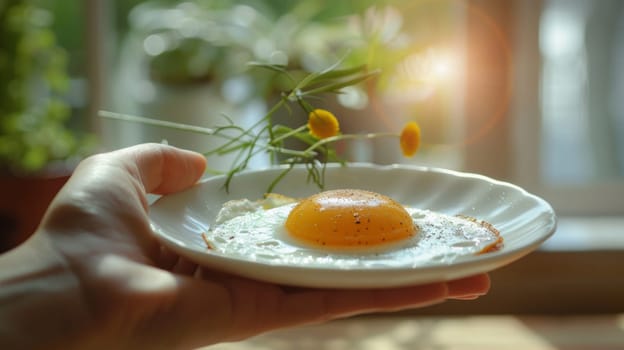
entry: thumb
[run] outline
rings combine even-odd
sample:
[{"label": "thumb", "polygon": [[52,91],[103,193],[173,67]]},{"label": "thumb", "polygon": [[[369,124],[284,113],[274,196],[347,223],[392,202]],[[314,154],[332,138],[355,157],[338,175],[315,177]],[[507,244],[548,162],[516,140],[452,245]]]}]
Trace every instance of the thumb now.
[{"label": "thumb", "polygon": [[121,159],[135,163],[136,171],[135,175],[142,183],[147,193],[164,194],[180,191],[195,183],[200,178],[204,171],[206,166],[205,158],[201,154],[165,145],[152,143],[139,145],[118,151]]}]

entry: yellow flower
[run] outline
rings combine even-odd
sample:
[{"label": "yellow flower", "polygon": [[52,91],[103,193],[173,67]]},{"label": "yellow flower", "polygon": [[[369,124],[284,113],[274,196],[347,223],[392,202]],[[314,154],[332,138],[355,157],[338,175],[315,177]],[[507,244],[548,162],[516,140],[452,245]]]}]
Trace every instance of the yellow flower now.
[{"label": "yellow flower", "polygon": [[330,112],[326,110],[322,109],[316,109],[309,113],[308,122],[307,126],[308,126],[310,134],[320,139],[336,136],[339,132],[339,123],[336,117]]},{"label": "yellow flower", "polygon": [[403,129],[400,136],[400,145],[402,152],[405,157],[412,157],[417,151],[419,149],[420,143],[421,134],[419,125],[415,122],[408,122]]}]

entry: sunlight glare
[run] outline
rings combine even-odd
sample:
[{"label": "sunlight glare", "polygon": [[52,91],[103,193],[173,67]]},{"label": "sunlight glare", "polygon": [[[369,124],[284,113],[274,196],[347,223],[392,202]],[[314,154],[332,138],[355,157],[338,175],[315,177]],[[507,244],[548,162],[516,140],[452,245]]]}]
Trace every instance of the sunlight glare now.
[{"label": "sunlight glare", "polygon": [[454,77],[457,72],[457,68],[455,63],[450,56],[446,55],[439,55],[436,60],[432,61],[432,75],[436,78],[440,80],[446,80]]},{"label": "sunlight glare", "polygon": [[400,70],[405,74],[408,79],[414,82],[421,82],[431,84],[446,82],[457,79],[459,71],[456,57],[449,52],[434,49],[430,49],[425,52],[411,55],[404,61]]},{"label": "sunlight glare", "polygon": [[424,52],[415,53],[405,58],[398,66],[394,74],[391,78],[392,83],[390,89],[392,99],[395,103],[399,101],[410,101],[412,102],[425,100],[434,95],[437,90],[446,88],[460,83],[461,78],[461,70],[459,57],[451,51],[434,49],[430,49]]}]

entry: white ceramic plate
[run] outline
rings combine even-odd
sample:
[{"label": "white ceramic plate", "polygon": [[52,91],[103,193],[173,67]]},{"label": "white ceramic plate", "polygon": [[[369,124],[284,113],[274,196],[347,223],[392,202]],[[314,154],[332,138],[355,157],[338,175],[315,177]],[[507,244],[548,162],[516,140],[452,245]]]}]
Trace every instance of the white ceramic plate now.
[{"label": "white ceramic plate", "polygon": [[[384,166],[365,164],[351,164],[347,167],[328,166],[326,173],[326,189],[343,188],[356,188],[369,190],[384,194],[405,205],[453,215],[464,214],[489,222],[499,230],[504,240],[504,248],[496,252],[464,257],[449,263],[433,263],[422,266],[412,266],[385,268],[336,268],[285,265],[270,261],[255,261],[251,259],[231,257],[207,248],[200,234],[208,231],[223,203],[232,199],[261,199],[271,181],[284,169],[276,168],[241,173],[233,179],[229,194],[223,189],[224,177],[207,178],[185,192],[161,197],[152,204],[150,214],[153,230],[162,243],[179,254],[201,265],[214,269],[260,280],[289,285],[316,287],[345,288],[389,287],[454,279],[492,270],[513,262],[534,250],[555,232],[556,216],[550,204],[514,185],[494,180],[483,176],[440,169],[400,165]],[[306,181],[307,169],[295,167],[273,191],[292,197],[304,197],[319,191],[317,186]]]}]

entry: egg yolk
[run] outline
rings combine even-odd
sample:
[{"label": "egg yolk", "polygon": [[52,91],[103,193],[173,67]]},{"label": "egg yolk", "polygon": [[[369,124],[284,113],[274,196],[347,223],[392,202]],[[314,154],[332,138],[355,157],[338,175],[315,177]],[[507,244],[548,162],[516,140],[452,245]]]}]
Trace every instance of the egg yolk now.
[{"label": "egg yolk", "polygon": [[387,196],[372,192],[360,190],[332,190],[319,193],[307,198],[298,203],[291,211],[286,221],[285,226],[288,233],[297,239],[315,246],[322,246],[330,248],[346,248],[373,247],[402,240],[415,235],[416,229],[411,217],[404,207]]}]

